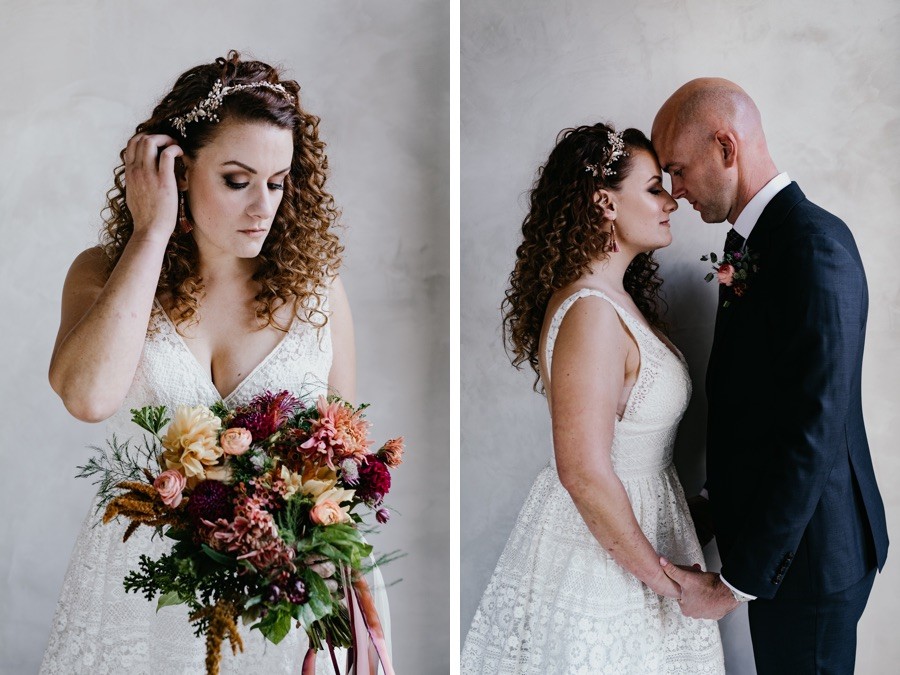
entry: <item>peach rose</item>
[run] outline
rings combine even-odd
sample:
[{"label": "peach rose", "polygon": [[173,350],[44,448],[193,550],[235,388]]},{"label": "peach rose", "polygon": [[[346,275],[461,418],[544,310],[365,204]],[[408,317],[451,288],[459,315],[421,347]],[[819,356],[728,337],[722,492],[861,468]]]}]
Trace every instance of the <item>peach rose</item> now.
[{"label": "peach rose", "polygon": [[331,525],[344,522],[349,522],[350,518],[339,505],[339,504],[331,500],[323,500],[315,505],[310,511],[310,517],[314,523],[325,526]]},{"label": "peach rose", "polygon": [[226,429],[220,438],[219,443],[224,453],[228,455],[239,456],[245,453],[249,447],[252,441],[252,435],[250,431],[244,428],[238,427]]},{"label": "peach rose", "polygon": [[154,481],[153,486],[160,496],[164,504],[172,508],[177,508],[182,500],[182,493],[186,484],[186,479],[180,472],[173,470],[167,470],[160,474]]},{"label": "peach rose", "polygon": [[719,283],[730,287],[732,284],[735,271],[733,266],[727,263],[724,263],[718,268],[717,273]]}]

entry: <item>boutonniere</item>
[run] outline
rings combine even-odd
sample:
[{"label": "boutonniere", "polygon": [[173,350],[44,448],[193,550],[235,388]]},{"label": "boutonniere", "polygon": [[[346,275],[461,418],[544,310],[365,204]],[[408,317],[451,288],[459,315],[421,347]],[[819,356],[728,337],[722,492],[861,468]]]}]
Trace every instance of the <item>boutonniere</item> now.
[{"label": "boutonniere", "polygon": [[752,275],[758,271],[757,256],[747,249],[725,252],[720,260],[716,253],[712,252],[708,255],[701,256],[701,261],[711,261],[713,272],[708,273],[705,278],[706,283],[717,277],[720,285],[725,287],[726,297],[722,307],[728,307],[733,299],[742,297],[748,291]]}]

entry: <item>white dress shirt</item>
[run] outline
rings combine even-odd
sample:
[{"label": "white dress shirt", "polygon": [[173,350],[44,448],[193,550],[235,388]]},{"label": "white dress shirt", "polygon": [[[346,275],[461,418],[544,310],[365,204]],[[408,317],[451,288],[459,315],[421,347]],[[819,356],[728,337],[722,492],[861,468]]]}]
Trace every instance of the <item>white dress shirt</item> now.
[{"label": "white dress shirt", "polygon": [[786,172],[781,172],[773,178],[753,196],[739,215],[733,226],[737,233],[746,239],[748,239],[762,212],[775,195],[790,184],[791,180]]}]

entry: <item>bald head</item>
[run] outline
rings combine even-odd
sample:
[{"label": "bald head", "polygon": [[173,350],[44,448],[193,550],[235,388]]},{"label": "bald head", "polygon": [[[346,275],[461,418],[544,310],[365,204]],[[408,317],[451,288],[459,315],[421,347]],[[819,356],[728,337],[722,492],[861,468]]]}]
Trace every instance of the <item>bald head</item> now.
[{"label": "bald head", "polygon": [[721,129],[732,131],[745,142],[765,142],[760,113],[754,102],[744,90],[733,82],[720,78],[699,78],[684,84],[663,104],[654,121],[651,138],[655,144],[658,139],[684,134],[695,135],[711,134]]},{"label": "bald head", "polygon": [[758,108],[746,92],[733,82],[720,78],[699,78],[684,84],[665,102],[657,114],[652,127],[651,140],[662,167],[672,178],[672,193],[674,197],[687,199],[706,222],[734,221],[751,197],[777,173],[769,154]]}]

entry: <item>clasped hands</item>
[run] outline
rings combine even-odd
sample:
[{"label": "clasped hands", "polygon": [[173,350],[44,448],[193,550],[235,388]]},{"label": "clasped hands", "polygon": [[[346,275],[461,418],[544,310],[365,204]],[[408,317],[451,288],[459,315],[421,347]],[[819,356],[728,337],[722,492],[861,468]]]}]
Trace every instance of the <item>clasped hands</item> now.
[{"label": "clasped hands", "polygon": [[678,600],[682,613],[689,618],[719,620],[732,611],[740,604],[731,591],[721,580],[719,574],[701,571],[698,563],[691,567],[676,565],[661,556],[660,562],[663,572],[681,589],[681,596]]}]

